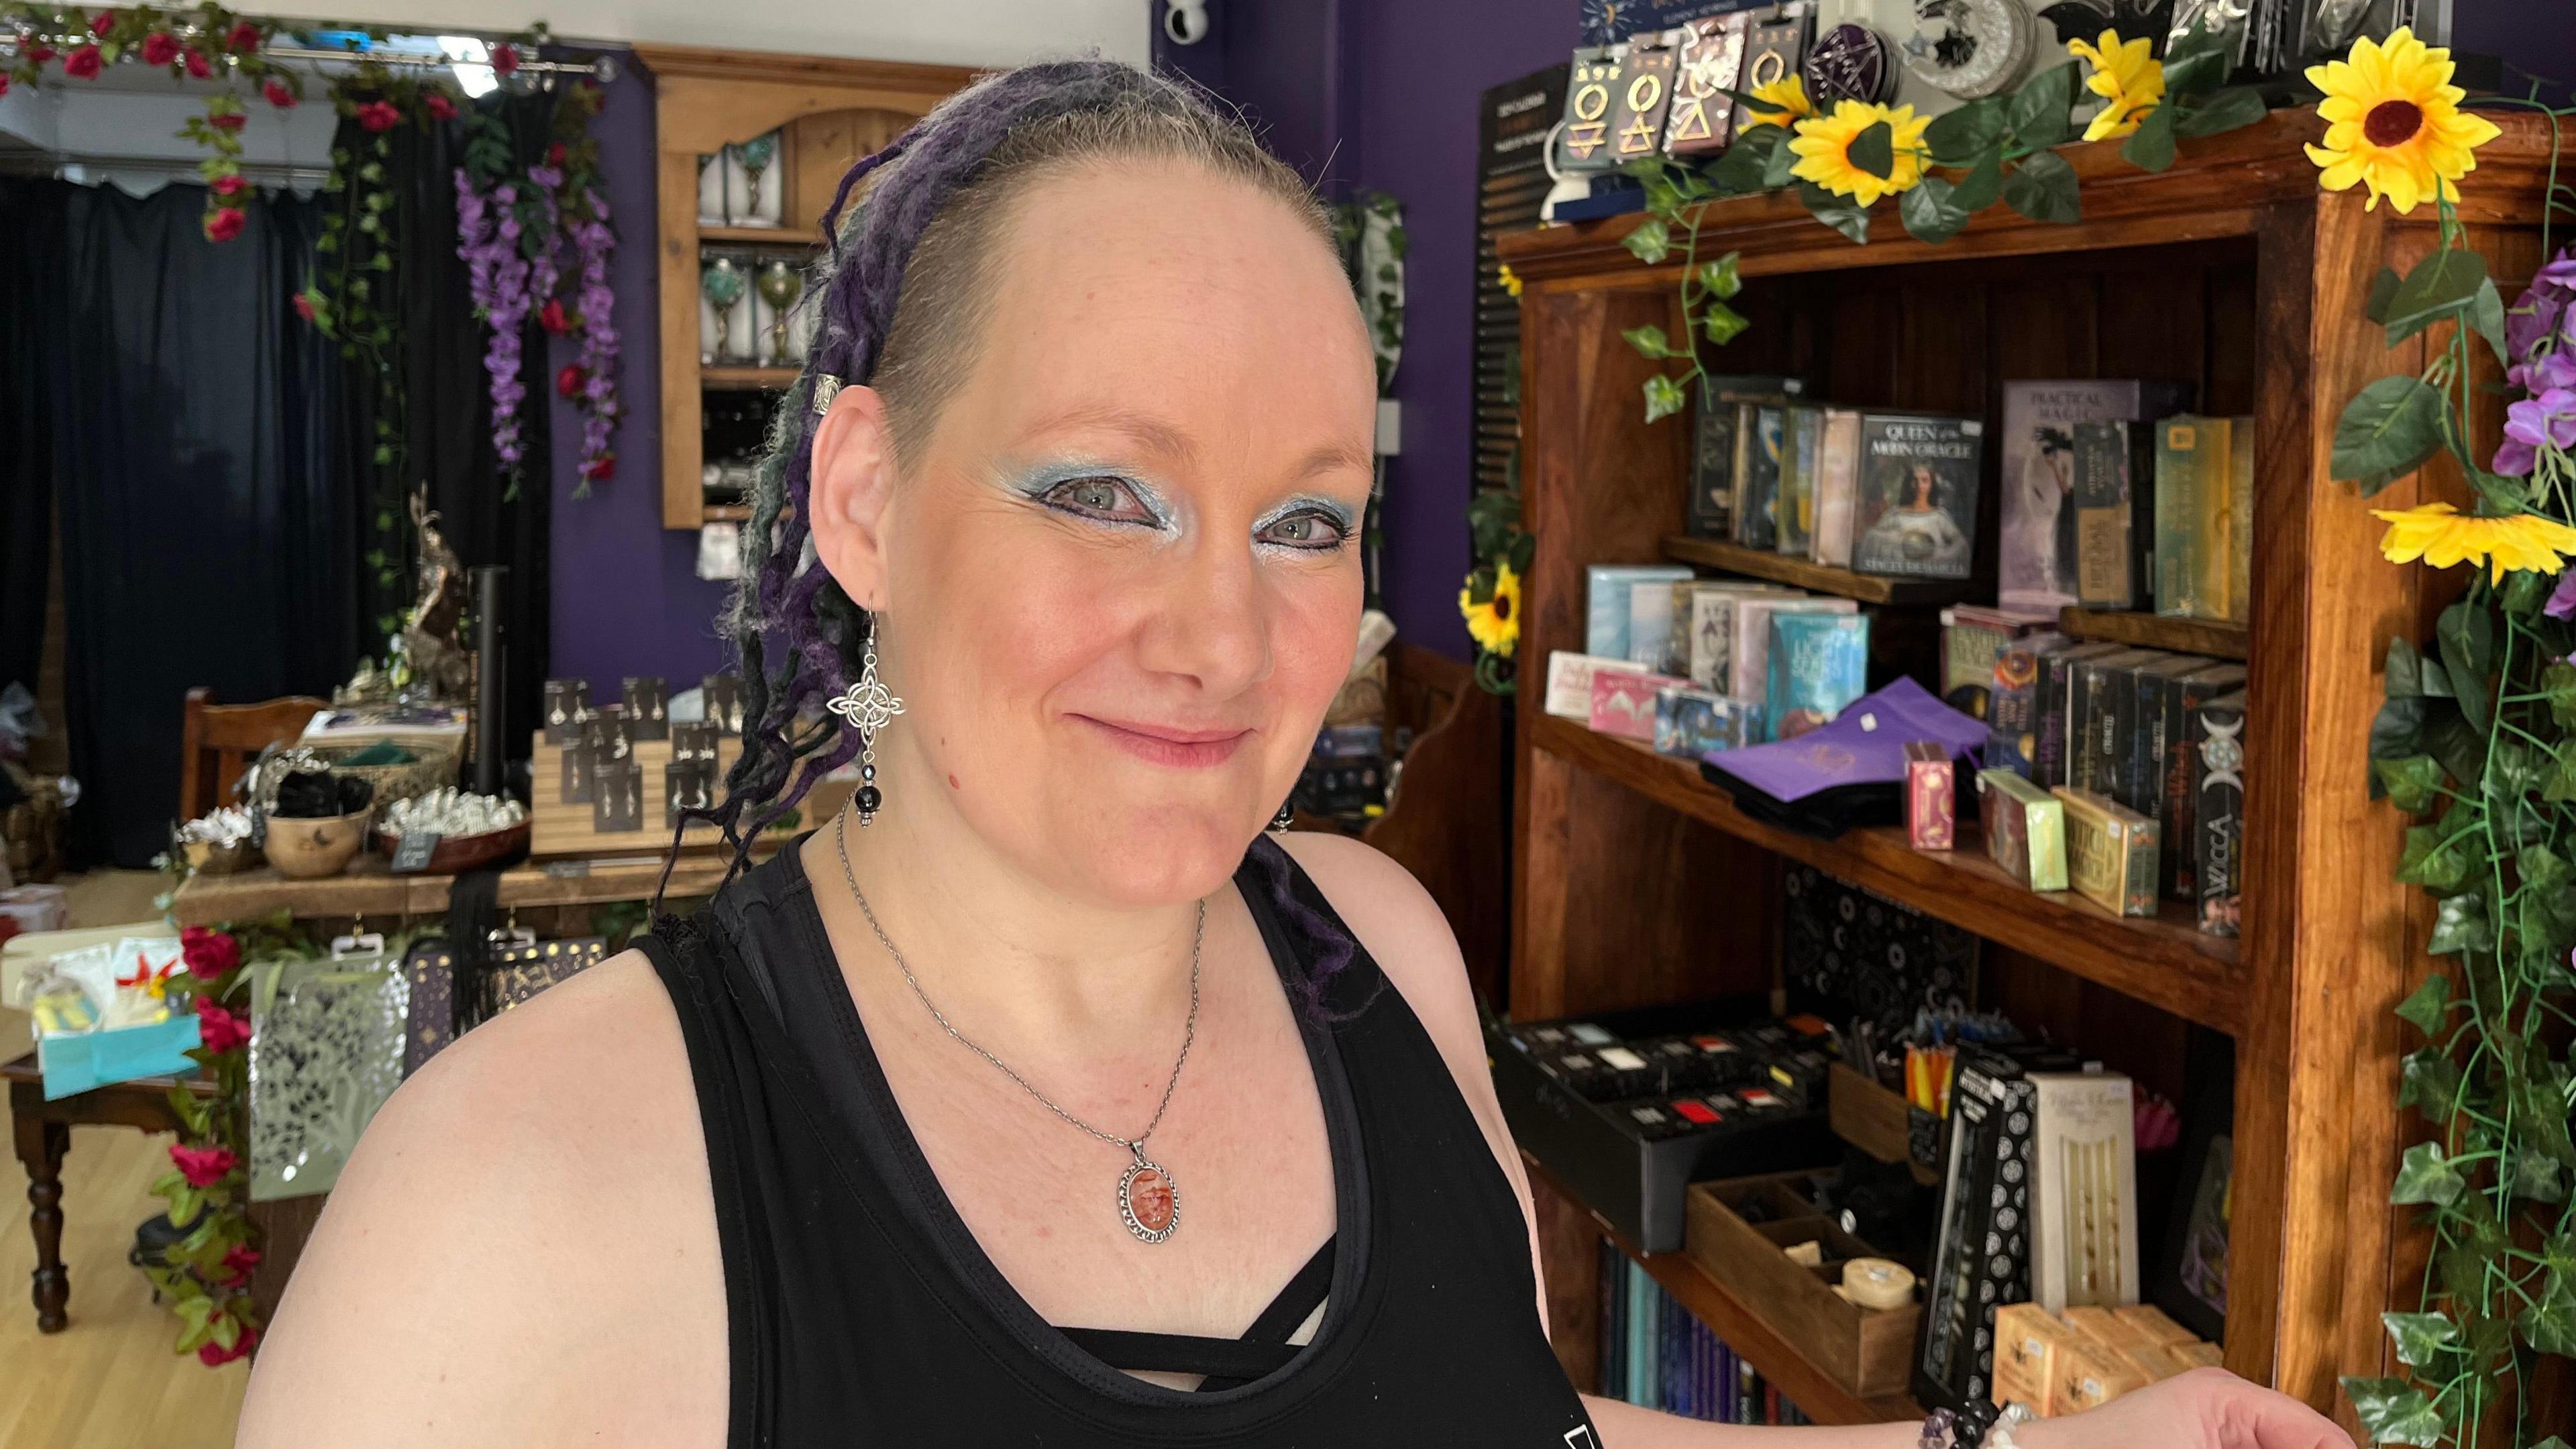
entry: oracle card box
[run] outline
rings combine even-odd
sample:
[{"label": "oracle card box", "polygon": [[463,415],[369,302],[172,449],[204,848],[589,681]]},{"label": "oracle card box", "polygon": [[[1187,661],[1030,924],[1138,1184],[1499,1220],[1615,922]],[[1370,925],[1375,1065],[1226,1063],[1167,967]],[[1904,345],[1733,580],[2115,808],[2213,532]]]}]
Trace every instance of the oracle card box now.
[{"label": "oracle card box", "polygon": [[1918,850],[1950,850],[1955,844],[1955,808],[1954,767],[1947,745],[1933,741],[1911,741],[1904,745],[1906,817],[1909,845]]},{"label": "oracle card box", "polygon": [[1593,730],[1651,743],[1655,736],[1656,694],[1663,689],[1689,686],[1689,681],[1630,669],[1603,668],[1593,672],[1588,723]]}]

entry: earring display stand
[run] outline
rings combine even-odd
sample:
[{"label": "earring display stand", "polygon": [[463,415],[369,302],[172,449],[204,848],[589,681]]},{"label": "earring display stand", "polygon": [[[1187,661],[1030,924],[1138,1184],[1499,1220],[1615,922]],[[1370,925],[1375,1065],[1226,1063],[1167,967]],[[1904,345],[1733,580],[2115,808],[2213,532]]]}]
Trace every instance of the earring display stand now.
[{"label": "earring display stand", "polygon": [[[594,829],[594,806],[589,802],[563,803],[557,786],[568,746],[547,743],[540,733],[533,746],[535,798],[530,808],[530,855],[537,859],[618,852],[657,853],[669,845],[672,833],[661,824],[672,745],[668,739],[634,741],[632,758],[641,768],[640,829],[605,832]],[[683,849],[710,849],[722,845],[722,834],[711,824],[692,822],[683,841]],[[719,781],[741,752],[739,738],[718,738],[716,764]]]}]

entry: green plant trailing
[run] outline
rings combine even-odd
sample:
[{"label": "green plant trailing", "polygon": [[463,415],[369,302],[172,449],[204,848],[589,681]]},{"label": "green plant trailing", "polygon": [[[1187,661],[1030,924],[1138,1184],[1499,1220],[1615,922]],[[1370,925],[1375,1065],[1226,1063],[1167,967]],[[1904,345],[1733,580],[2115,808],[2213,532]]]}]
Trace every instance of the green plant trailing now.
[{"label": "green plant trailing", "polygon": [[[2569,1127],[2576,1088],[2567,1053],[2576,990],[2576,692],[2576,579],[2560,557],[2576,545],[2576,468],[2568,449],[2576,440],[2576,258],[2557,256],[2508,310],[2447,195],[2438,197],[2439,247],[2403,276],[2383,269],[2365,307],[2391,346],[2427,334],[2426,366],[2370,383],[2338,418],[2331,472],[2367,496],[2440,457],[2456,466],[2474,494],[2474,513],[2457,517],[2441,504],[2387,514],[2391,558],[2489,565],[2439,617],[2432,641],[2390,640],[2385,663],[2386,699],[2370,735],[2371,790],[2410,817],[2398,876],[2438,901],[2428,950],[2437,966],[2397,1010],[2416,1046],[2403,1060],[2400,1100],[2431,1134],[2405,1151],[2389,1201],[2412,1209],[2431,1242],[2416,1311],[2382,1314],[2401,1375],[2343,1379],[2363,1428],[2378,1445],[2567,1447],[2534,1417],[2528,1391],[2540,1357],[2576,1357],[2576,1154]],[[2505,441],[2482,466],[2471,447],[2478,409],[2500,406],[2473,378],[2483,350],[2506,372]],[[2555,180],[2561,111],[2550,115],[2553,160],[2541,248],[2576,193]]]}]

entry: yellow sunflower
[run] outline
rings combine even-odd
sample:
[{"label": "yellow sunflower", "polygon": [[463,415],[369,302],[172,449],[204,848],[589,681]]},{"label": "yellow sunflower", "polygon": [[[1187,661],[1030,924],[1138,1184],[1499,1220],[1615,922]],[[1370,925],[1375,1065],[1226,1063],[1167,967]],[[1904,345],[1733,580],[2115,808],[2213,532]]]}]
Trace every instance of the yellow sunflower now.
[{"label": "yellow sunflower", "polygon": [[[1923,177],[1924,133],[1932,118],[1916,116],[1912,105],[1894,107],[1843,98],[1830,116],[1814,116],[1798,121],[1789,148],[1801,158],[1790,174],[1838,194],[1851,196],[1863,207],[1874,205],[1880,198],[1912,189]],[[1892,131],[1892,164],[1888,176],[1880,176],[1852,162],[1848,152],[1857,136],[1883,120]]]},{"label": "yellow sunflower", "polygon": [[2322,170],[2322,187],[2340,192],[2360,183],[2368,189],[2371,210],[2384,195],[2402,215],[2424,199],[2457,199],[2456,180],[2475,168],[2474,149],[2499,135],[2498,127],[2483,118],[2457,109],[2465,91],[2449,83],[2455,69],[2447,49],[2427,46],[2401,26],[2382,44],[2365,37],[2355,42],[2347,59],[2308,68],[2306,78],[2324,94],[2316,110],[2328,126],[2322,145],[2307,145],[2307,154]]},{"label": "yellow sunflower", "polygon": [[2088,142],[2129,135],[2138,130],[2144,118],[2164,96],[2165,82],[2162,64],[2151,56],[2152,40],[2145,36],[2123,42],[2116,30],[2105,29],[2095,44],[2077,40],[2067,42],[2068,54],[2091,65],[2086,87],[2106,99],[2106,105],[2089,123],[2083,137]]},{"label": "yellow sunflower", "polygon": [[1485,603],[1474,603],[1472,585],[1461,589],[1459,606],[1471,636],[1480,648],[1494,655],[1509,657],[1513,654],[1520,631],[1521,582],[1507,562],[1497,560],[1496,575],[1491,598]]},{"label": "yellow sunflower", "polygon": [[1792,73],[1754,87],[1749,95],[1762,105],[1747,104],[1747,113],[1749,124],[1767,124],[1787,127],[1797,120],[1815,115],[1815,109],[1806,92],[1800,75]]},{"label": "yellow sunflower", "polygon": [[2465,563],[2489,566],[2493,581],[2501,583],[2506,572],[2520,570],[2553,575],[2560,571],[2567,555],[2576,554],[2576,528],[2529,512],[2506,517],[2460,516],[2451,504],[2436,502],[2401,511],[2371,510],[2390,526],[2380,545],[2387,560],[2402,564],[2419,558],[2437,569]]}]

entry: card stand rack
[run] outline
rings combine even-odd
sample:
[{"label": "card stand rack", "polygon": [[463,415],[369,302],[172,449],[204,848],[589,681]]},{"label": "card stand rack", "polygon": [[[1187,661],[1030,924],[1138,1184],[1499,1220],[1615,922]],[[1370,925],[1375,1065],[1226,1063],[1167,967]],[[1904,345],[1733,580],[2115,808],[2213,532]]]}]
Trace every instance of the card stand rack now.
[{"label": "card stand rack", "polygon": [[[642,766],[641,829],[603,832],[595,829],[592,803],[565,803],[560,796],[566,746],[547,743],[540,735],[533,746],[530,854],[534,858],[661,853],[670,848],[674,834],[665,821],[665,781],[671,755],[670,740],[639,740],[632,743],[633,759]],[[680,843],[684,851],[721,847],[722,833],[711,823],[693,822]],[[722,777],[741,752],[740,738],[722,737],[718,739],[716,769],[719,797]]]}]

